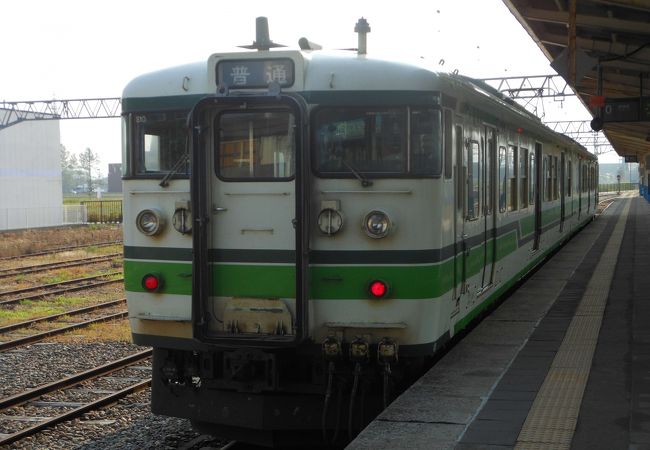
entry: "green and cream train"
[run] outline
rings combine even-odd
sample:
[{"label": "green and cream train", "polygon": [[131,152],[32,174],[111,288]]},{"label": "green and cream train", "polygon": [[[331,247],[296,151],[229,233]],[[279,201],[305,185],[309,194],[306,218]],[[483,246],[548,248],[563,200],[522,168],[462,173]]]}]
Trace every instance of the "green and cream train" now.
[{"label": "green and cream train", "polygon": [[123,91],[125,285],[134,343],[154,347],[152,410],[159,414],[190,418],[198,428],[244,440],[271,443],[285,431],[318,430],[331,437],[339,427],[358,428],[363,396],[387,403],[390,386],[437,351],[592,218],[597,202],[597,159],[577,143],[548,129],[534,116],[480,82],[454,74],[439,73],[414,65],[373,58],[365,53],[365,21],[357,23],[360,48],[355,51],[324,51],[302,38],[299,50],[271,49],[274,45],[262,32],[250,51],[212,54],[205,62],[177,67],[137,77]]}]

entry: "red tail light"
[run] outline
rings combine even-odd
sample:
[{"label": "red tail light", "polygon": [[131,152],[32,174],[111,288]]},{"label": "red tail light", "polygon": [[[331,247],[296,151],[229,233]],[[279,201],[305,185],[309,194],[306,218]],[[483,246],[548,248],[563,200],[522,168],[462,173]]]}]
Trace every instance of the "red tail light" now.
[{"label": "red tail light", "polygon": [[375,298],[382,298],[387,295],[389,290],[388,285],[383,281],[379,280],[375,280],[370,283],[369,290],[370,295]]},{"label": "red tail light", "polygon": [[154,274],[146,274],[142,280],[142,285],[144,289],[150,292],[157,292],[162,286],[162,279],[158,275]]}]

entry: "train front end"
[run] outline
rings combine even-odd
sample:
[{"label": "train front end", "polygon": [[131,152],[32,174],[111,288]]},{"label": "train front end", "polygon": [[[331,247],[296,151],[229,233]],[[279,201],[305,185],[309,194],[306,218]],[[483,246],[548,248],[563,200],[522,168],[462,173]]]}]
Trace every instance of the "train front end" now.
[{"label": "train front end", "polygon": [[[440,283],[442,236],[452,230],[437,217],[451,205],[442,201],[442,121],[440,96],[430,91],[431,73],[408,72],[408,81],[421,80],[418,93],[385,91],[386,76],[402,77],[406,68],[369,60],[363,55],[317,57],[309,51],[261,51],[211,56],[203,70],[188,66],[165,74],[160,85],[176,87],[160,95],[147,77],[135,81],[125,92],[125,209],[125,278],[134,342],[154,347],[152,408],[155,413],[190,418],[199,429],[222,436],[269,445],[301,438],[300,431],[322,431],[326,440],[336,439],[338,428],[359,429],[365,424],[359,410],[375,411],[390,400],[396,378],[407,376],[407,361],[421,361],[449,337],[445,297],[450,286]],[[365,77],[344,75],[354,69]]]}]

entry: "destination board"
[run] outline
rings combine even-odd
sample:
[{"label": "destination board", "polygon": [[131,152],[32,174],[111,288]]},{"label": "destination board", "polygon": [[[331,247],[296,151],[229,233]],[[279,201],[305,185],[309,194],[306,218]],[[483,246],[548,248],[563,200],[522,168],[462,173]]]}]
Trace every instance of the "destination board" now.
[{"label": "destination board", "polygon": [[293,85],[294,81],[294,64],[292,60],[288,58],[279,58],[277,59],[268,59],[232,60],[220,61],[217,65],[217,84],[221,86],[224,85],[230,88],[264,88],[273,82],[277,83],[281,87],[288,87]]}]

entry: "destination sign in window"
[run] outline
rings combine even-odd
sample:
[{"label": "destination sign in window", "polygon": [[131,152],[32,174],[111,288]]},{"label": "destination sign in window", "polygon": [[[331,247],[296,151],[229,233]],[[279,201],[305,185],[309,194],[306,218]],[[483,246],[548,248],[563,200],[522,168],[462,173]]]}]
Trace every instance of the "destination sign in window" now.
[{"label": "destination sign in window", "polygon": [[288,58],[279,58],[266,60],[261,59],[228,61],[220,61],[217,65],[217,84],[221,86],[224,85],[230,88],[264,88],[273,82],[277,83],[280,87],[288,87],[293,85],[294,81],[294,65],[292,60]]}]

